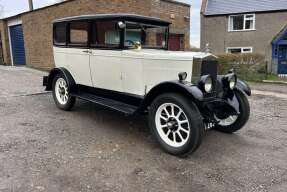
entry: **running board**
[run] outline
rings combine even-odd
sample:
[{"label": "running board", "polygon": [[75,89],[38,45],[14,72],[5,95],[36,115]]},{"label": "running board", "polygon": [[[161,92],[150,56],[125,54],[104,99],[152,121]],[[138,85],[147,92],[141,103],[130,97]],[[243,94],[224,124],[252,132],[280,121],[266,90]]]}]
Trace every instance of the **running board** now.
[{"label": "running board", "polygon": [[126,115],[132,115],[136,112],[138,108],[136,106],[130,105],[125,103],[110,99],[94,95],[89,93],[84,92],[80,92],[76,93],[71,93],[71,97],[72,96],[88,101],[108,108],[124,113]]}]

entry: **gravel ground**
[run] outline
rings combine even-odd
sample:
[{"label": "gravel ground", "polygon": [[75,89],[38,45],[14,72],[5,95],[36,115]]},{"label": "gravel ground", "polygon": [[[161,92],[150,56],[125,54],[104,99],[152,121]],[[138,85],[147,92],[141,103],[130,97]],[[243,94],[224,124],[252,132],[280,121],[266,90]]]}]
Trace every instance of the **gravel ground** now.
[{"label": "gravel ground", "polygon": [[[251,119],[244,129],[233,135],[229,135],[211,131],[206,134],[202,145],[197,152],[186,158],[178,158],[164,153],[151,136],[144,117],[126,117],[120,114],[86,102],[78,101],[72,112],[64,112],[57,109],[54,104],[51,94],[29,95],[40,91],[40,73],[29,71],[22,81],[17,82],[20,89],[25,91],[26,96],[15,95],[14,83],[9,81],[22,75],[22,70],[7,71],[0,69],[0,82],[10,82],[10,87],[1,83],[0,88],[6,91],[0,98],[0,192],[8,192],[45,191],[50,192],[121,191],[129,192],[154,191],[184,191],[189,192],[194,191],[201,192],[218,191],[222,192],[243,191],[253,192],[258,191],[286,192],[287,184],[287,126],[287,100],[274,97],[257,95],[250,98],[252,112]],[[24,88],[27,81],[38,85],[33,88]]]},{"label": "gravel ground", "polygon": [[262,91],[274,92],[287,94],[287,85],[282,84],[278,84],[264,83],[265,84],[261,83],[251,83],[251,88],[254,89]]}]

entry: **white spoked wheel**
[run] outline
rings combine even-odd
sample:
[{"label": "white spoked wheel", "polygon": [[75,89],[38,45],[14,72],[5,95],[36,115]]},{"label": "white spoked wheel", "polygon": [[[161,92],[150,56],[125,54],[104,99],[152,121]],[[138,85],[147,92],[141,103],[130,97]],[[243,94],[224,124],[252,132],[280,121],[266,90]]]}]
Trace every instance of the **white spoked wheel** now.
[{"label": "white spoked wheel", "polygon": [[58,78],[55,84],[55,94],[58,101],[61,105],[66,105],[68,101],[69,97],[68,88],[68,86],[65,80],[66,79],[60,78]]},{"label": "white spoked wheel", "polygon": [[190,124],[186,114],[185,113],[178,105],[171,103],[164,103],[157,109],[155,119],[156,128],[159,135],[164,142],[170,146],[176,148],[184,146],[187,142],[189,138],[191,130],[190,128]]},{"label": "white spoked wheel", "polygon": [[186,155],[194,152],[200,145],[203,137],[204,129],[204,125],[200,114],[198,109],[196,105],[187,98],[177,93],[164,93],[166,94],[159,95],[152,103],[149,109],[149,125],[154,136],[157,140],[161,147],[167,152],[173,155]]},{"label": "white spoked wheel", "polygon": [[234,124],[238,118],[238,116],[236,115],[232,115],[234,116],[230,116],[225,119],[220,119],[215,116],[215,118],[218,122],[218,125],[225,127],[230,126]]}]

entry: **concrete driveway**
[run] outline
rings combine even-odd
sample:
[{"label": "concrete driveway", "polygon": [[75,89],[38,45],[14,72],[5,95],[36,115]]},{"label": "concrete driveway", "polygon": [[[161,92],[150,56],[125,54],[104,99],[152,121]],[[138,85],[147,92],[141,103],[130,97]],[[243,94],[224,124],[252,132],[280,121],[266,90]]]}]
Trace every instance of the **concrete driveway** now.
[{"label": "concrete driveway", "polygon": [[144,117],[125,117],[120,114],[83,101],[78,101],[72,112],[64,112],[57,109],[54,104],[51,94],[33,94],[43,92],[41,77],[43,73],[23,68],[2,68],[0,70],[0,88],[2,92],[0,98],[0,192],[9,192],[43,191],[52,192],[120,191],[135,192],[148,191],[152,192],[167,191],[199,192],[218,191],[222,192],[243,191],[253,192],[258,191],[286,192],[287,186],[287,109],[287,99],[279,97],[256,95],[250,98],[252,113],[250,121],[243,130],[233,135],[229,135],[211,131],[206,134],[202,145],[196,153],[186,158],[178,158],[164,153],[151,136]]},{"label": "concrete driveway", "polygon": [[43,89],[42,82],[43,76],[48,73],[24,67],[9,67],[0,65],[0,77],[1,83],[0,87],[1,87],[0,97],[13,96],[25,95],[30,94],[34,94],[43,93]]}]

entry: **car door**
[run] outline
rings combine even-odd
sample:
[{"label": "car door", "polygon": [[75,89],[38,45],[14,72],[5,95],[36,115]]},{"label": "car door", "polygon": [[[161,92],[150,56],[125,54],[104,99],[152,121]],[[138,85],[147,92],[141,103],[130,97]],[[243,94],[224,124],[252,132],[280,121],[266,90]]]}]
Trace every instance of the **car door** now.
[{"label": "car door", "polygon": [[123,90],[122,81],[121,62],[122,52],[119,48],[120,44],[120,32],[116,25],[116,21],[95,21],[92,25],[91,55],[90,61],[91,75],[94,88],[99,88],[113,91],[122,92]]},{"label": "car door", "polygon": [[90,72],[90,60],[89,37],[89,23],[85,21],[75,21],[77,22],[72,22],[68,24],[68,34],[69,32],[68,46],[69,47],[64,50],[66,53],[67,67],[77,84],[79,84],[87,86],[92,86],[92,82]]}]

